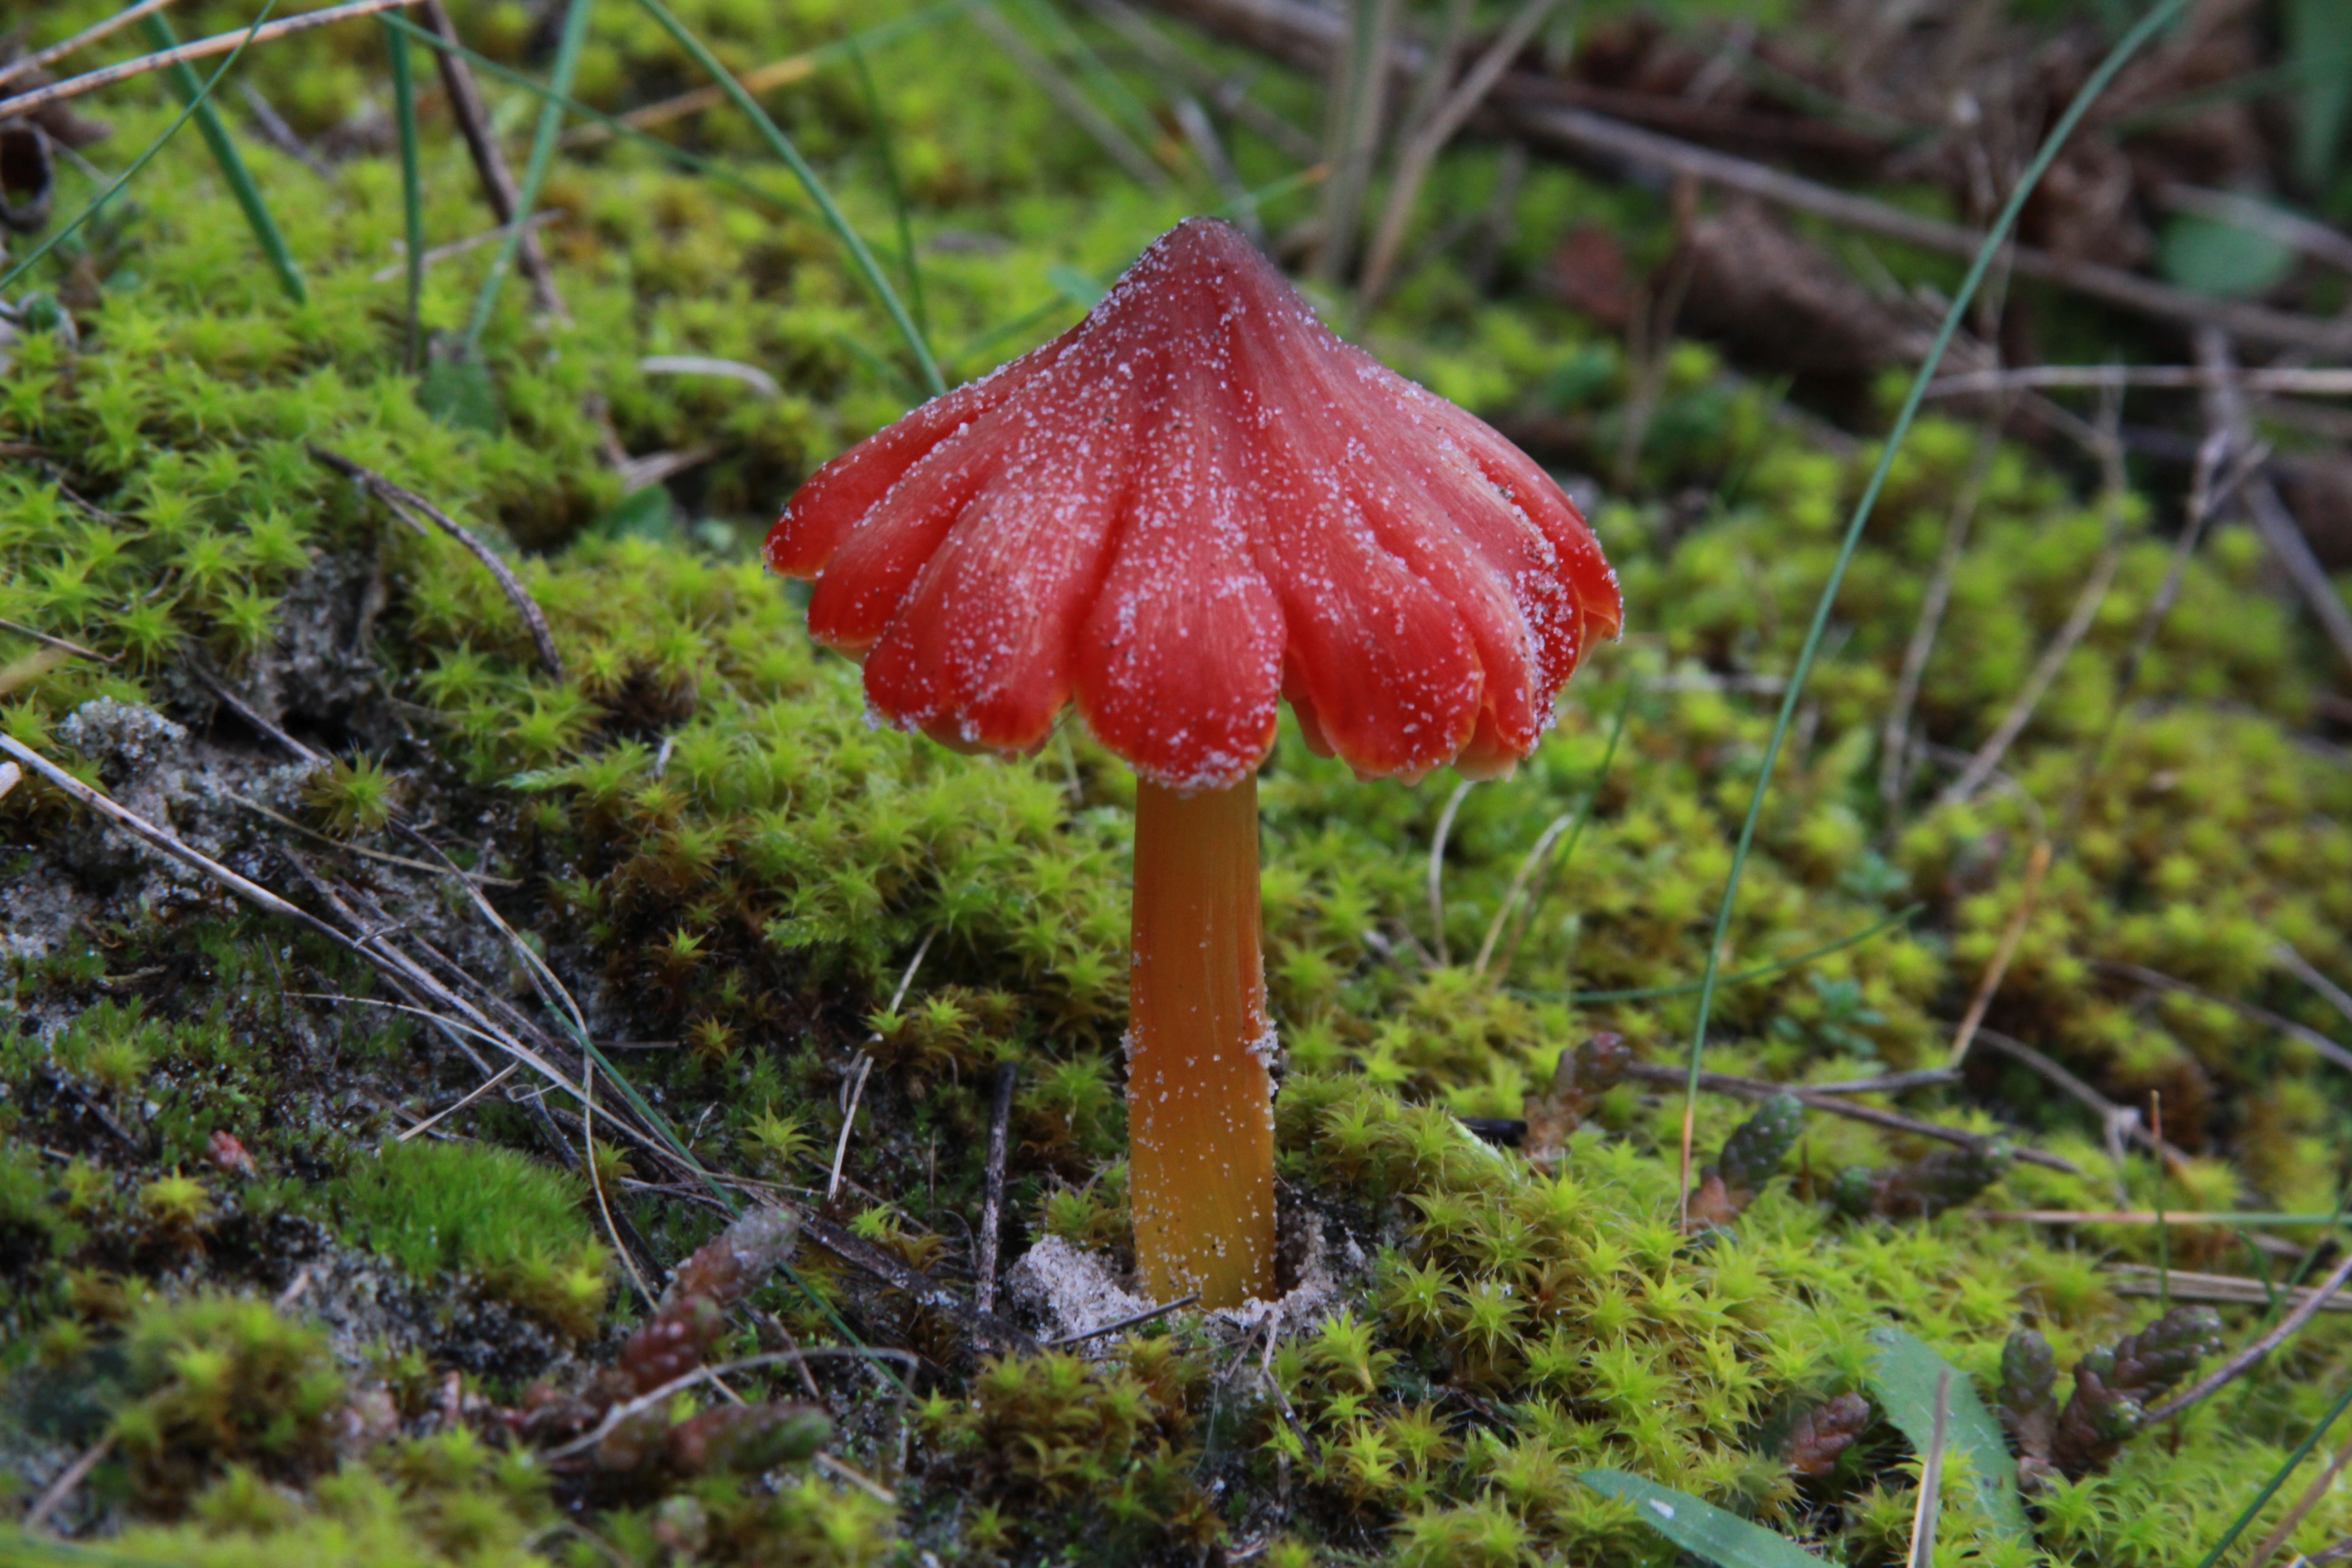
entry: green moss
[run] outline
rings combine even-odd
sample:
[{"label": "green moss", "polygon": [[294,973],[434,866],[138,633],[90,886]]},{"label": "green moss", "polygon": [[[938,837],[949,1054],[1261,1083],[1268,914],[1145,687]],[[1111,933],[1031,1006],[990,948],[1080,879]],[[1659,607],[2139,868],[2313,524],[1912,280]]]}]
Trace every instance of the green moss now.
[{"label": "green moss", "polygon": [[575,1335],[589,1332],[604,1306],[610,1254],[596,1241],[583,1212],[587,1184],[509,1150],[483,1144],[421,1142],[388,1144],[372,1158],[362,1157],[329,1191],[348,1234],[422,1280],[466,1274],[488,1291]]}]

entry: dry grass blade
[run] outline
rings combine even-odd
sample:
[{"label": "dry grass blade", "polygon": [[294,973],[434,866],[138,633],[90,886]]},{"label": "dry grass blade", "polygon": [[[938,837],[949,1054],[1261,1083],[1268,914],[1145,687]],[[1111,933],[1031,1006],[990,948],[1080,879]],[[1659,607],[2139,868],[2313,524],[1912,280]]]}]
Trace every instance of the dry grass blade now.
[{"label": "dry grass blade", "polygon": [[1445,931],[1443,879],[1444,856],[1454,820],[1475,781],[1464,780],[1455,786],[1445,803],[1433,833],[1427,861],[1426,894],[1432,926],[1433,950],[1438,967],[1451,963]]},{"label": "dry grass blade", "polygon": [[20,1522],[20,1528],[27,1534],[37,1534],[46,1529],[50,1519],[68,1500],[93,1469],[112,1451],[117,1438],[110,1434],[87,1449],[61,1472],[36,1500]]},{"label": "dry grass blade", "polygon": [[1337,48],[1332,52],[1330,78],[1331,130],[1327,158],[1336,171],[1327,190],[1315,267],[1318,279],[1334,286],[1343,279],[1353,255],[1363,197],[1370,181],[1386,118],[1385,107],[1392,72],[1391,47],[1401,0],[1356,0],[1350,48]]},{"label": "dry grass blade", "polygon": [[2032,847],[2017,906],[1983,974],[1962,1021],[1956,1031],[1948,1057],[1948,1065],[1958,1068],[1965,1060],[1988,1009],[2018,951],[2053,856],[2053,847],[2048,837],[2040,837]]},{"label": "dry grass blade", "polygon": [[1927,1451],[1922,1458],[1919,1494],[1913,1522],[1911,1544],[1907,1559],[1909,1568],[1933,1568],[1940,1505],[1940,1491],[1948,1436],[1951,1373],[1948,1365],[1938,1369],[1934,1397],[1932,1435]]},{"label": "dry grass blade", "polygon": [[[215,35],[0,100],[0,118],[15,118],[150,72],[237,50],[248,44],[258,45],[312,28],[416,4],[419,0],[347,0],[346,4],[251,27]],[[142,16],[155,14],[152,8],[139,14]]]},{"label": "dry grass blade", "polygon": [[[772,1365],[787,1364],[803,1365],[812,1359],[892,1360],[903,1363],[911,1375],[920,1364],[914,1353],[896,1349],[857,1346],[832,1346],[774,1352],[697,1368],[609,1410],[595,1428],[559,1447],[546,1451],[539,1457],[549,1463],[588,1451],[618,1426],[636,1415],[661,1407],[679,1393],[704,1383]],[[903,1421],[905,1384],[901,1384],[898,1415]]]},{"label": "dry grass blade", "polygon": [[526,625],[545,671],[555,679],[562,680],[565,668],[544,615],[506,563],[487,544],[420,496],[341,456],[312,445],[308,449],[315,459],[345,476],[384,500],[402,520],[421,534],[430,532],[420,519],[428,520],[463,545],[488,570]]},{"label": "dry grass blade", "polygon": [[2096,619],[2123,561],[2126,539],[2124,518],[2128,489],[2120,431],[2121,400],[2119,392],[2110,389],[2105,397],[2096,441],[2103,470],[2102,502],[2105,537],[2101,553],[2079,593],[2065,622],[2053,637],[2020,692],[1961,773],[1937,799],[1935,809],[1941,810],[1967,803],[1990,780]]},{"label": "dry grass blade", "polygon": [[2096,960],[2094,966],[2153,988],[2168,990],[2220,1005],[2297,1040],[2335,1064],[2352,1071],[2352,1050],[2309,1026],[2248,1002],[2214,993],[2146,966],[2119,961]]},{"label": "dry grass blade", "polygon": [[1081,85],[1066,74],[991,5],[980,4],[971,13],[972,21],[1061,110],[1082,128],[1122,171],[1150,190],[1163,190],[1169,185],[1168,174],[1111,117],[1097,107]]},{"label": "dry grass blade", "polygon": [[[1408,137],[1397,156],[1389,191],[1359,287],[1359,310],[1367,310],[1380,299],[1391,280],[1408,225],[1424,183],[1444,148],[1477,109],[1558,4],[1559,0],[1522,0],[1522,5],[1460,83]],[[1431,80],[1442,56],[1433,57]]]}]

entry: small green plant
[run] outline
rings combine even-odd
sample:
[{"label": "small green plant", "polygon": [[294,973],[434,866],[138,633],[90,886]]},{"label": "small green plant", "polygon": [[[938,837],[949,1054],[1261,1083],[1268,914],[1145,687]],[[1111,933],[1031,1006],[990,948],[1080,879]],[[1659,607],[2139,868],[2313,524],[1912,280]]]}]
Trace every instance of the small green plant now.
[{"label": "small green plant", "polygon": [[379,830],[390,821],[397,804],[397,781],[388,768],[362,752],[348,759],[337,758],[325,767],[312,773],[304,784],[304,796],[327,831],[343,837]]}]

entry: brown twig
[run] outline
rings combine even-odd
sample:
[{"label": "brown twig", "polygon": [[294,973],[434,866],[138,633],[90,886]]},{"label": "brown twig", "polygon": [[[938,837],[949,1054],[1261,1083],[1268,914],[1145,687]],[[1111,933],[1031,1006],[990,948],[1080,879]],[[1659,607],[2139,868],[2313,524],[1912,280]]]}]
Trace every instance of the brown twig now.
[{"label": "brown twig", "polygon": [[[1511,72],[1489,94],[1490,110],[1503,127],[1541,151],[1682,174],[1850,227],[1948,255],[1972,258],[1983,247],[1983,235],[1741,158],[1636,127],[1624,121],[1560,102],[1564,85],[1530,72]],[[2046,281],[2130,310],[2171,321],[2220,327],[2244,342],[2336,355],[2352,354],[2352,321],[2313,318],[2194,293],[2119,268],[2020,246],[2009,250],[2014,274]],[[1276,54],[1306,71],[1324,72],[1347,46],[1347,13],[1325,10],[1298,0],[1150,0],[1157,7],[1222,36]],[[1423,47],[1408,37],[1390,45],[1389,70],[1408,79],[1423,66]]]},{"label": "brown twig", "polygon": [[2314,395],[2352,395],[2352,370],[2287,367],[2244,369],[2224,374],[2200,366],[2135,366],[2109,365],[2045,365],[1969,371],[1939,377],[1930,384],[1926,395],[1934,398],[2031,389],[2131,387],[2189,390],[2210,388],[2225,377],[2248,395],[2282,394]]},{"label": "brown twig", "polygon": [[2276,1327],[2224,1362],[2220,1367],[2180,1394],[2147,1410],[2145,1424],[2152,1426],[2194,1406],[2247,1371],[2300,1330],[2352,1276],[2352,1255],[2347,1255],[2320,1285],[2312,1289],[2303,1300]]},{"label": "brown twig", "polygon": [[[497,141],[488,109],[466,60],[455,48],[434,50],[451,111],[466,142],[487,200],[500,226],[510,226],[518,220],[519,190]],[[536,230],[525,227],[516,259],[532,289],[535,304],[543,311],[561,320],[569,319]],[[429,29],[453,47],[460,43],[454,24],[440,0],[419,0]]]},{"label": "brown twig", "polygon": [[21,1529],[27,1534],[39,1533],[47,1525],[50,1517],[67,1501],[88,1476],[113,1449],[117,1438],[110,1433],[86,1450],[55,1479],[36,1501],[21,1521]]},{"label": "brown twig", "polygon": [[[1706,1071],[1698,1074],[1699,1089],[1748,1100],[1764,1100],[1780,1094],[1790,1094],[1807,1107],[1890,1130],[1968,1147],[1983,1147],[1993,1141],[1982,1135],[1855,1103],[1812,1088]],[[1680,1089],[1685,1080],[1685,1068],[1670,1065],[1636,1062],[1626,1067],[1624,1077]],[[2070,1174],[2082,1174],[2080,1168],[2062,1157],[2032,1148],[2021,1147],[2014,1150],[2017,1160]]]},{"label": "brown twig", "polygon": [[505,562],[483,542],[421,496],[340,455],[313,445],[308,448],[314,458],[363,487],[387,503],[397,516],[421,534],[429,533],[419,518],[428,520],[465,547],[489,571],[526,625],[546,672],[555,679],[563,679],[563,664],[544,616],[530,594]]},{"label": "brown twig", "polygon": [[62,40],[0,66],[0,84],[45,67],[105,37],[154,12],[173,4],[174,0],[138,0],[138,3]]},{"label": "brown twig", "polygon": [[248,45],[258,45],[322,26],[414,5],[418,0],[347,0],[346,4],[226,32],[137,58],[0,100],[0,118],[20,118],[55,104],[150,72],[233,51]]},{"label": "brown twig", "polygon": [[984,1314],[993,1312],[1009,1140],[1009,1126],[1018,1070],[1016,1062],[1008,1059],[1000,1065],[995,1077],[985,1169],[983,1200],[974,1258],[974,1293],[977,1310]]},{"label": "brown twig", "polygon": [[[2250,1277],[2210,1274],[2170,1269],[2165,1280],[2158,1279],[2158,1270],[2149,1265],[2110,1264],[2110,1271],[2124,1276],[2113,1287],[2119,1295],[2153,1296],[2167,1289],[2174,1299],[2219,1304],[2263,1306],[2282,1295],[2298,1304],[2316,1293],[2308,1286],[2282,1290]],[[2323,1300],[2320,1310],[2352,1313],[2352,1299],[2340,1294]],[[2181,1223],[2181,1217],[2168,1212],[2163,1216],[2167,1225]],[[2143,1218],[2152,1224],[2156,1217],[2151,1212]]]},{"label": "brown twig", "polygon": [[2348,1021],[2352,1021],[2352,993],[2348,993],[2315,966],[2289,943],[2282,941],[2274,945],[2273,953],[2299,980],[2317,993]]},{"label": "brown twig", "polygon": [[2004,1034],[1979,1026],[1974,1037],[2040,1074],[2098,1115],[2105,1125],[2117,1127],[2158,1153],[2168,1167],[2178,1170],[2185,1166],[2189,1157],[2177,1146],[2152,1137],[2135,1110],[2119,1106],[2042,1052]]}]

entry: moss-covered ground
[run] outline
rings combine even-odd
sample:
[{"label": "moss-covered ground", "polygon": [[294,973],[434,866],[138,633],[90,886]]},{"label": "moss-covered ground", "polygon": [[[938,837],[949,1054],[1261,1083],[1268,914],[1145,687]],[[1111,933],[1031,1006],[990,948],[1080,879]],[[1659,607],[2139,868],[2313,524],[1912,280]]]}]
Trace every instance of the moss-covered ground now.
[{"label": "moss-covered ground", "polygon": [[[1768,803],[1725,955],[1707,1068],[1792,1084],[1944,1066],[1955,1029],[2021,901],[2032,900],[1985,1025],[2052,1058],[2112,1102],[2160,1100],[2168,1171],[2019,1058],[1979,1044],[1958,1079],[1865,1101],[2056,1157],[1987,1163],[1945,1200],[1877,1204],[1848,1167],[1892,1171],[1944,1145],[1811,1113],[1745,1211],[1695,1237],[1678,1223],[1682,1099],[1639,1076],[1599,1092],[1548,1172],[1477,1142],[1455,1118],[1517,1118],[1579,1041],[1602,1030],[1678,1064],[1695,1025],[1696,980],[1780,687],[1876,453],[1707,351],[1665,355],[1650,422],[1593,515],[1627,602],[1627,636],[1581,671],[1549,741],[1513,778],[1467,791],[1433,861],[1453,776],[1361,782],[1286,734],[1262,779],[1267,982],[1287,1058],[1277,1106],[1286,1203],[1314,1215],[1339,1266],[1335,1300],[1280,1335],[1186,1314],[1063,1350],[982,1354],[970,1333],[805,1245],[730,1321],[720,1354],[801,1346],[911,1347],[910,1394],[855,1359],[772,1364],[734,1381],[831,1412],[829,1462],[633,1486],[583,1484],[500,1414],[606,1363],[650,1309],[630,1268],[671,1267],[725,1222],[725,1196],[798,1204],[968,1293],[994,1070],[1016,1063],[1008,1257],[1052,1233],[1108,1261],[1126,1247],[1120,1038],[1132,778],[1074,726],[1030,760],[971,759],[868,722],[854,667],[808,640],[754,545],[778,504],[816,464],[919,396],[914,365],[807,203],[744,124],[722,107],[664,127],[733,185],[628,142],[574,142],[541,205],[568,320],[535,313],[520,280],[500,296],[481,345],[492,402],[440,418],[404,367],[403,226],[382,37],[371,22],[257,50],[239,76],[330,153],[321,170],[241,133],[309,301],[292,303],[262,261],[202,142],[173,140],[119,200],[23,281],[0,381],[0,616],[89,653],[0,631],[0,725],[297,902],[320,907],[308,873],[366,890],[404,928],[537,1016],[528,966],[441,873],[437,846],[579,998],[589,1029],[713,1184],[660,1150],[585,1124],[527,1069],[477,1100],[485,1079],[464,1043],[317,937],[134,849],[35,779],[0,798],[0,1506],[21,1512],[78,1455],[99,1458],[47,1523],[79,1546],[0,1537],[24,1561],[393,1563],[1673,1562],[1675,1549],[1579,1474],[1610,1467],[1676,1487],[1854,1565],[1909,1550],[1919,1456],[1874,1405],[1854,1442],[1808,1466],[1790,1436],[1841,1395],[1872,1394],[1874,1327],[1900,1324],[1937,1349],[1993,1403],[2022,1327],[2047,1337],[2062,1371],[2158,1316],[2142,1266],[2276,1279],[2321,1226],[2026,1224],[1988,1211],[2271,1211],[2326,1215],[2343,1193],[2352,1084],[2308,1037],[2348,1026],[2291,963],[2352,987],[2352,758],[2313,734],[2326,649],[2277,595],[2257,536],[2217,524],[2122,686],[2174,553],[2177,483],[2102,498],[2096,469],[1930,418],[1912,433],[1853,569]],[[954,8],[696,1],[679,13],[739,68],[906,21],[767,95],[903,287],[893,184],[905,192],[923,322],[950,380],[975,374],[1070,322],[1157,232],[1221,199],[1196,173],[1149,190],[1126,177]],[[2352,1380],[2352,1340],[2325,1313],[2263,1366],[2031,1500],[2031,1538],[2006,1536],[1953,1461],[1944,1467],[1939,1563],[2196,1563]],[[1358,336],[1439,392],[1494,418],[1568,430],[1558,462],[1609,471],[1638,377],[1615,339],[1550,301],[1549,250],[1573,220],[1656,237],[1663,206],[1555,167],[1530,170],[1495,268],[1442,257],[1416,271]],[[575,91],[618,113],[696,84],[692,65],[636,7],[597,4]],[[543,668],[523,621],[472,555],[399,525],[310,449],[328,448],[418,492],[511,554],[565,672]],[[2088,632],[1999,772],[1966,802],[1938,799],[2023,685],[2111,539],[2122,563]],[[1924,744],[1884,788],[1881,731],[1956,504],[1977,498],[1912,724]],[[422,190],[429,244],[491,224],[446,110],[426,98]],[[522,5],[456,6],[464,34],[493,58],[543,74],[553,25]],[[439,258],[425,275],[422,325],[445,343],[462,331],[493,248]],[[114,137],[90,151],[108,172],[169,123],[160,89],[103,100]],[[1483,210],[1499,156],[1451,154],[1424,230]],[[100,16],[91,3],[0,9],[37,44]],[[224,704],[208,680],[337,762],[313,770]],[[2331,1492],[2293,1543],[2307,1552],[2352,1534],[2352,1500]],[[1695,1147],[1710,1159],[1752,1105],[1698,1100]],[[1311,124],[1316,84],[1269,74],[1252,89]],[[1244,133],[1244,181],[1274,186],[1296,170]],[[738,362],[773,379],[648,369],[649,356]],[[533,101],[485,78],[519,141]],[[1265,199],[1276,230],[1312,209],[1306,191]],[[2267,1319],[2260,1305],[2223,1310],[2231,1348]],[[181,16],[184,37],[248,14],[218,5]],[[62,172],[60,215],[95,192]]]}]

